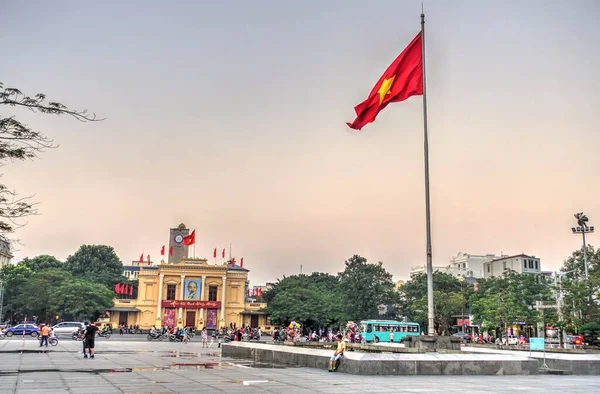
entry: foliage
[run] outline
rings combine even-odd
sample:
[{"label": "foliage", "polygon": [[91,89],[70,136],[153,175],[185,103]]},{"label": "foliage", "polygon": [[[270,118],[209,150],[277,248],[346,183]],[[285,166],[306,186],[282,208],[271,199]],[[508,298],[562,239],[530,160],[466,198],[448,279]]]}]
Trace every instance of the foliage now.
[{"label": "foliage", "polygon": [[478,280],[479,290],[473,293],[470,298],[471,312],[475,321],[487,327],[502,328],[502,332],[506,332],[509,326],[515,323],[524,321],[530,324],[534,324],[542,320],[542,314],[533,308],[537,301],[551,301],[550,285],[541,276],[524,274],[520,274],[508,269],[501,277],[494,277]]},{"label": "foliage", "polygon": [[[466,309],[466,302],[473,290],[472,285],[449,274],[436,271],[433,274],[434,315],[435,329],[439,334],[448,333],[453,321],[452,315],[458,314]],[[403,285],[400,291],[404,309],[408,319],[419,323],[425,328],[428,323],[427,288],[427,276],[424,272],[413,276],[413,277]]]},{"label": "foliage", "polygon": [[55,310],[50,308],[51,291],[65,281],[72,281],[72,276],[69,272],[55,268],[37,272],[28,280],[20,294],[19,299],[21,303],[21,307],[23,311],[27,311],[30,319],[35,315],[39,321],[48,323],[53,320],[55,315],[62,315],[62,310]]},{"label": "foliage", "polygon": [[263,299],[268,304],[267,311],[271,316],[272,323],[280,325],[286,325],[291,321],[301,321],[304,327],[315,329],[341,323],[343,319],[342,306],[336,292],[338,283],[337,278],[328,274],[314,273],[310,275],[295,275],[279,280],[272,288],[263,294]]},{"label": "foliage", "polygon": [[53,311],[61,315],[62,319],[79,321],[88,320],[93,320],[103,313],[113,305],[113,300],[114,292],[104,285],[96,282],[73,278],[74,279],[65,280],[57,286],[53,286],[49,292],[48,307]]},{"label": "foliage", "polygon": [[600,291],[600,249],[595,250],[593,246],[587,245],[588,269],[588,279],[585,278],[584,271],[584,261],[583,248],[577,250],[568,258],[564,261],[564,267],[560,270],[563,274],[559,285],[559,289],[562,293],[563,297],[562,304],[562,313],[568,323],[577,327],[587,322],[591,322],[599,320],[600,316],[600,306],[594,300]]},{"label": "foliage", "polygon": [[[25,124],[16,119],[14,115],[0,115],[0,166],[7,162],[18,160],[34,159],[46,149],[56,147],[53,141],[40,132],[32,129]],[[87,112],[70,109],[59,102],[46,102],[46,95],[39,93],[32,97],[25,95],[19,89],[5,87],[0,81],[0,106],[20,108],[24,108],[34,112],[53,115],[69,115],[82,122],[97,121],[96,116]],[[18,197],[17,193],[0,183],[0,234],[13,232],[15,228],[25,225],[21,220],[26,217],[37,213],[30,197]]]},{"label": "foliage", "polygon": [[600,324],[597,322],[590,322],[582,325],[581,330],[582,335],[583,334],[584,338],[584,342],[591,345],[600,345]]},{"label": "foliage", "polygon": [[399,294],[395,289],[395,285],[392,279],[392,275],[383,268],[383,263],[369,264],[366,258],[358,255],[354,255],[345,262],[345,270],[338,275],[339,279],[339,293],[348,319],[356,321],[373,318],[383,318],[379,314],[378,305],[394,305],[399,303]]},{"label": "foliage", "polygon": [[17,264],[26,266],[34,272],[39,272],[44,270],[56,268],[60,269],[64,269],[63,263],[57,259],[53,256],[47,255],[40,255],[33,258],[26,257]]},{"label": "foliage", "polygon": [[[21,294],[22,290],[27,283],[29,278],[33,275],[33,271],[24,265],[4,265],[0,271],[0,279],[3,283],[4,293],[4,303],[3,314],[11,320],[16,319],[17,321],[23,319],[25,312],[23,309]],[[4,317],[0,315],[0,321],[4,321]]]},{"label": "foliage", "polygon": [[70,272],[73,276],[77,277],[105,285],[109,288],[113,288],[114,284],[118,282],[123,282],[123,267],[122,263],[112,247],[104,245],[82,245],[74,254],[69,256],[65,262],[65,269]]}]

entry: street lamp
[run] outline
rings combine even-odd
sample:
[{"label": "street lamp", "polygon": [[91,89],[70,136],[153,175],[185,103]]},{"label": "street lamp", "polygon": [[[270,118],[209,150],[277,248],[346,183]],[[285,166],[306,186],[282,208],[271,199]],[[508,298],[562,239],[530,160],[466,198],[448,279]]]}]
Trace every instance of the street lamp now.
[{"label": "street lamp", "polygon": [[594,233],[594,227],[587,224],[588,220],[587,216],[583,212],[574,214],[574,217],[577,219],[578,227],[572,227],[573,234],[577,234],[581,233],[583,238],[584,268],[585,266],[585,278],[588,279],[588,270],[587,251],[585,237],[585,233]]}]

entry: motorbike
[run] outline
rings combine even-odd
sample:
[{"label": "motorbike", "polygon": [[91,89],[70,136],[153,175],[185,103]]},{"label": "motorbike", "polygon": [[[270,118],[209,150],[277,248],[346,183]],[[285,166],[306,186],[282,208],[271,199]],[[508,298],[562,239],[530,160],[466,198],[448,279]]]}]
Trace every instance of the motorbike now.
[{"label": "motorbike", "polygon": [[[58,339],[55,337],[49,337],[48,339],[48,343],[52,346],[57,346],[58,342]],[[42,344],[42,340],[40,335],[39,340],[40,345]]]},{"label": "motorbike", "polygon": [[156,333],[158,334],[148,334],[147,336],[147,340],[150,341],[156,339],[162,342],[165,337],[165,335],[161,333]]},{"label": "motorbike", "polygon": [[186,343],[189,342],[189,337],[187,336],[178,336],[175,334],[170,334],[169,337],[169,341],[174,342],[182,342]]},{"label": "motorbike", "polygon": [[259,336],[258,331],[254,331],[249,334],[248,339],[249,341],[253,340],[260,341],[260,334]]},{"label": "motorbike", "polygon": [[227,342],[235,341],[235,334],[230,334],[232,335],[224,335],[223,340],[224,343],[229,343]]},{"label": "motorbike", "polygon": [[109,339],[111,336],[111,332],[107,330],[108,331],[99,331],[97,332],[97,336],[100,337],[107,339]]},{"label": "motorbike", "polygon": [[75,340],[83,340],[84,338],[84,336],[82,332],[74,332],[72,335],[72,339]]}]

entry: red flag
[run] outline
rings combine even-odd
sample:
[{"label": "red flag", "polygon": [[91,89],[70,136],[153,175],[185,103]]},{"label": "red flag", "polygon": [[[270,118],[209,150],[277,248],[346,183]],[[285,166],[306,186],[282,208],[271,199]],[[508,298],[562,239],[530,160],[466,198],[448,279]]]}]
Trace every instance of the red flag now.
[{"label": "red flag", "polygon": [[243,268],[244,260],[243,256],[240,261],[240,267]]},{"label": "red flag", "polygon": [[259,288],[258,291],[258,297],[261,298],[262,298],[262,292],[263,294],[262,288]]},{"label": "red flag", "polygon": [[119,294],[119,284],[115,284],[115,288],[113,289],[115,289],[115,293]]},{"label": "red flag", "polygon": [[125,285],[125,289],[124,294],[128,294],[129,292],[129,285]]},{"label": "red flag", "polygon": [[130,288],[130,290],[129,295],[132,296],[133,294],[133,284]]},{"label": "red flag", "polygon": [[161,256],[164,256],[165,254],[165,245],[163,245],[160,252]]},{"label": "red flag", "polygon": [[214,258],[218,257],[217,256],[217,248],[214,248],[213,255]]},{"label": "red flag", "polygon": [[170,246],[169,251],[169,255],[172,256],[173,254],[173,246]]},{"label": "red flag", "polygon": [[193,230],[191,234],[185,237],[184,238],[182,242],[183,245],[185,245],[189,246],[195,244],[195,230]]},{"label": "red flag", "polygon": [[147,261],[148,265],[151,265],[151,260],[150,255],[147,255]]},{"label": "red flag", "polygon": [[235,267],[235,257],[233,257],[231,261],[232,268],[233,267]]},{"label": "red flag", "polygon": [[385,71],[373,88],[367,99],[355,107],[355,111],[357,115],[356,119],[351,123],[347,123],[349,127],[359,130],[367,124],[373,122],[376,118],[379,112],[383,110],[389,103],[403,101],[414,95],[423,95],[423,87],[422,50],[422,37],[420,32],[413,40]]},{"label": "red flag", "polygon": [[143,263],[144,262],[144,258],[143,253],[140,255],[139,262],[139,263]]},{"label": "red flag", "polygon": [[222,258],[225,258],[225,247],[222,252]]}]

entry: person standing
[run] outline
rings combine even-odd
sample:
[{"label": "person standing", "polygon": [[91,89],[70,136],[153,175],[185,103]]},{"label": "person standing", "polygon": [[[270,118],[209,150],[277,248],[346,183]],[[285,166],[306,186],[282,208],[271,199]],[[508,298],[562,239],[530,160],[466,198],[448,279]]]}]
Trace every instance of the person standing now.
[{"label": "person standing", "polygon": [[201,332],[201,338],[203,347],[207,347],[207,343],[208,337],[206,326],[205,328],[204,326]]},{"label": "person standing", "polygon": [[390,343],[394,343],[394,333],[393,329],[390,329],[389,337],[390,339]]},{"label": "person standing", "polygon": [[50,328],[48,325],[42,324],[41,331],[40,329],[41,333],[40,347],[42,347],[44,344],[45,342],[45,346],[48,347],[48,338],[50,334],[51,329]]},{"label": "person standing", "polygon": [[84,358],[88,358],[89,353],[90,358],[94,359],[95,347],[95,336],[97,332],[97,327],[91,321],[85,332],[84,341],[85,339],[85,345]]}]

